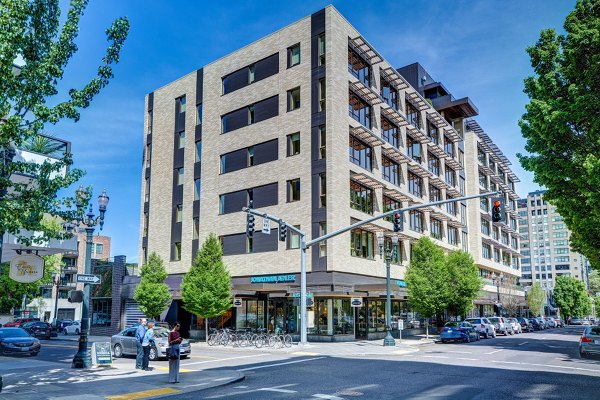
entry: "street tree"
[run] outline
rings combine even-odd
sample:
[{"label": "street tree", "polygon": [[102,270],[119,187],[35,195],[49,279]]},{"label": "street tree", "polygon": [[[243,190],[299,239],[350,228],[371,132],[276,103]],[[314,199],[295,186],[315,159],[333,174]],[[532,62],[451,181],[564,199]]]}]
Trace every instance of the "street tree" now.
[{"label": "street tree", "polygon": [[[88,0],[71,0],[66,16],[61,16],[60,0],[15,0],[0,2],[0,197],[0,233],[16,234],[20,229],[44,233],[35,237],[33,242],[45,241],[53,236],[40,223],[43,215],[61,215],[61,210],[72,205],[73,199],[60,196],[60,190],[69,187],[83,175],[83,171],[71,168],[64,174],[65,168],[72,165],[72,155],[64,152],[40,164],[23,161],[20,157],[15,155],[15,148],[42,145],[37,138],[47,124],[55,124],[64,119],[79,121],[81,110],[89,106],[94,97],[108,84],[113,75],[113,65],[117,63],[129,29],[129,21],[125,18],[117,18],[106,31],[108,45],[104,56],[100,61],[95,77],[78,88],[72,88],[66,93],[60,93],[58,89],[68,63],[78,49],[75,42],[79,31],[80,20],[88,4]],[[12,182],[10,176],[13,172],[35,177],[34,182]],[[30,244],[31,238],[23,237],[24,244]],[[58,238],[65,236],[61,231]]]},{"label": "street tree", "polygon": [[141,267],[140,272],[141,279],[134,293],[134,298],[138,304],[141,311],[149,318],[156,318],[168,307],[172,299],[168,285],[164,283],[168,275],[162,258],[153,251],[148,258],[147,262]]},{"label": "street tree", "polygon": [[202,245],[189,271],[184,277],[181,286],[183,303],[186,310],[205,319],[206,338],[208,338],[208,319],[220,316],[231,308],[232,304],[231,281],[230,275],[222,259],[223,252],[222,247],[216,235],[211,233]]},{"label": "street tree", "polygon": [[[424,317],[428,318],[440,315],[444,311],[448,304],[448,284],[449,275],[445,263],[444,252],[427,237],[423,237],[414,244],[411,260],[406,272],[405,280],[407,284],[407,288],[410,306]],[[426,324],[427,329],[426,333],[428,338],[428,329],[429,323]]]},{"label": "street tree", "polygon": [[503,308],[509,316],[516,316],[519,310],[520,304],[520,298],[519,293],[517,290],[517,286],[513,284],[514,283],[507,280],[503,285],[504,289],[500,296],[500,300]]},{"label": "street tree", "polygon": [[473,301],[478,297],[480,289],[483,287],[483,281],[479,274],[478,269],[472,257],[469,253],[462,251],[453,251],[445,257],[445,264],[448,276],[448,310],[458,316],[465,316],[473,307]]},{"label": "street tree", "polygon": [[533,316],[539,316],[542,314],[542,310],[545,302],[545,294],[541,287],[539,283],[534,283],[530,288],[528,292],[528,298],[527,300],[530,311]]},{"label": "street tree", "polygon": [[590,293],[594,296],[596,296],[596,293],[600,293],[600,271],[598,270],[592,270],[589,274],[589,287]]},{"label": "street tree", "polygon": [[561,315],[567,319],[574,316],[578,316],[582,317],[591,313],[591,302],[584,283],[575,278],[569,276],[561,275],[556,278],[555,286],[553,292],[553,297],[556,304],[559,307]]},{"label": "street tree", "polygon": [[537,43],[527,49],[535,75],[525,79],[524,91],[530,99],[520,123],[522,134],[526,140],[525,153],[518,155],[523,168],[534,173],[534,180],[548,189],[543,197],[555,206],[572,233],[570,239],[572,248],[584,254],[595,268],[600,268],[600,210],[597,206],[600,202],[600,112],[600,64],[597,59],[600,52],[600,0],[578,0],[573,11],[567,17],[564,24],[565,35],[559,35],[552,29],[543,30]]}]

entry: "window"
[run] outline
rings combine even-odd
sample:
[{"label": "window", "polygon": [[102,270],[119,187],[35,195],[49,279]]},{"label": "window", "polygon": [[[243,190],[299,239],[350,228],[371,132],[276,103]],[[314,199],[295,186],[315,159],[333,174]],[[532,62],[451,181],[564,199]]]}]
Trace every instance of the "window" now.
[{"label": "window", "polygon": [[248,83],[250,84],[254,82],[255,80],[255,72],[256,68],[255,65],[250,65],[248,68]]},{"label": "window", "polygon": [[495,262],[500,263],[501,261],[501,257],[500,250],[496,248],[494,248],[493,253],[494,256],[493,257]]},{"label": "window", "polygon": [[477,149],[477,155],[479,163],[485,166],[487,166],[487,159],[485,151],[482,148],[478,146]]},{"label": "window", "polygon": [[194,201],[196,201],[200,200],[201,188],[201,179],[197,179],[193,182],[195,183],[194,189]]},{"label": "window", "polygon": [[[398,201],[386,196],[383,196],[383,213],[398,209],[402,207],[401,202]],[[389,216],[384,217],[384,220],[391,222],[393,222],[393,215],[389,215]]]},{"label": "window", "polygon": [[296,65],[300,64],[300,43],[295,44],[295,45],[288,48],[288,68],[290,68]]},{"label": "window", "polygon": [[479,173],[479,185],[484,188],[487,189],[488,187],[488,182],[487,177],[484,173],[480,172]]},{"label": "window", "polygon": [[297,179],[289,180],[287,182],[287,200],[288,202],[299,201],[300,199],[300,180],[298,177]]},{"label": "window", "polygon": [[483,243],[482,244],[482,257],[486,259],[491,259],[491,247],[489,244]]},{"label": "window", "polygon": [[198,103],[196,107],[196,125],[201,125],[202,123],[202,117],[203,107],[202,103]]},{"label": "window", "polygon": [[463,231],[462,232],[462,250],[466,252],[468,252],[468,233]]},{"label": "window", "polygon": [[185,113],[186,111],[186,96],[182,96],[177,99],[177,105],[179,114],[180,113]]},{"label": "window", "polygon": [[419,163],[421,163],[421,146],[419,142],[414,139],[410,136],[407,135],[406,142],[407,148],[407,152],[408,156],[412,158]]},{"label": "window", "polygon": [[288,156],[292,156],[295,155],[300,154],[300,134],[301,133],[297,132],[286,136],[288,139]]},{"label": "window", "polygon": [[[326,257],[327,255],[327,249],[326,240],[319,242],[319,257]],[[327,231],[326,222],[319,222],[319,237],[321,237],[327,234]]]},{"label": "window", "polygon": [[150,178],[146,178],[145,181],[145,202],[147,202],[149,201],[150,191]]},{"label": "window", "polygon": [[183,185],[184,179],[184,168],[178,168],[177,171],[177,185]]},{"label": "window", "polygon": [[185,131],[182,131],[178,133],[178,149],[183,149],[185,146],[185,138],[186,136]]},{"label": "window", "polygon": [[430,223],[431,229],[430,228],[431,236],[432,237],[436,239],[441,240],[443,236],[442,231],[443,227],[442,226],[442,222],[439,220],[432,218]]},{"label": "window", "polygon": [[326,178],[326,174],[322,172],[319,176],[319,207],[326,207],[327,201]]},{"label": "window", "polygon": [[463,176],[459,176],[459,192],[464,196],[466,192],[465,193],[466,182],[465,178]]},{"label": "window", "polygon": [[427,132],[428,136],[432,143],[437,144],[435,145],[439,144],[439,134],[437,126],[428,120],[427,123]]},{"label": "window", "polygon": [[489,236],[490,234],[490,222],[482,218],[481,221],[481,233],[482,233]]},{"label": "window", "polygon": [[182,204],[178,204],[177,206],[176,204],[176,222],[178,223],[182,222],[183,208]]},{"label": "window", "polygon": [[351,231],[351,256],[360,257],[370,259],[374,259],[374,234],[370,232],[359,229],[355,229]]},{"label": "window", "polygon": [[349,160],[355,164],[361,166],[361,167],[370,171],[372,170],[371,155],[371,147],[370,147],[360,140],[351,135],[349,137]]},{"label": "window", "polygon": [[463,166],[465,165],[464,156],[464,151],[459,148],[458,151],[458,160],[460,165]]},{"label": "window", "polygon": [[394,109],[398,109],[398,99],[397,92],[395,89],[385,78],[381,77],[381,96],[385,102],[387,104]]},{"label": "window", "polygon": [[400,165],[385,156],[382,156],[382,177],[387,181],[397,186],[400,186],[401,180],[401,170]]},{"label": "window", "polygon": [[[448,202],[450,203],[446,203],[447,212],[452,215],[457,215],[457,211],[456,202]],[[453,197],[447,194],[446,197],[447,200],[451,200]]]},{"label": "window", "polygon": [[151,162],[152,150],[151,144],[148,144],[146,147],[146,168],[148,168],[151,166]]},{"label": "window", "polygon": [[321,125],[318,129],[319,129],[319,159],[325,159],[326,155],[326,129],[325,125]]},{"label": "window", "polygon": [[274,54],[222,77],[222,85],[223,95],[227,94],[261,80],[276,74],[279,72],[279,53]]},{"label": "window", "polygon": [[[300,235],[296,232],[288,228],[288,232],[290,233],[289,239],[287,245],[287,249],[299,249],[300,247]],[[300,229],[300,225],[293,225],[297,228]]]},{"label": "window", "polygon": [[318,65],[325,65],[326,58],[325,57],[326,47],[325,38],[325,34],[323,33],[318,36],[317,44],[318,48]]},{"label": "window", "polygon": [[249,125],[269,119],[278,115],[279,100],[279,96],[277,95],[230,112],[221,116],[221,126],[223,134],[242,128]]},{"label": "window", "polygon": [[348,71],[366,86],[369,87],[371,86],[371,66],[357,53],[353,49],[349,48],[348,51]]},{"label": "window", "polygon": [[416,210],[410,210],[409,213],[410,229],[417,232],[422,233],[423,229],[423,215],[420,211]]},{"label": "window", "polygon": [[174,261],[180,261],[181,259],[181,242],[175,242],[174,245]]},{"label": "window", "polygon": [[409,192],[414,195],[418,197],[422,197],[422,179],[413,173],[412,172],[408,172],[408,182]]},{"label": "window", "polygon": [[96,244],[95,245],[95,252],[98,256],[98,254],[102,254],[103,252],[103,244],[98,243]]},{"label": "window", "polygon": [[143,235],[144,237],[148,235],[148,228],[149,216],[147,212],[144,212],[143,227]]},{"label": "window", "polygon": [[148,112],[148,123],[147,128],[148,126],[147,134],[151,134],[152,133],[153,121],[153,112],[154,111],[150,110]]},{"label": "window", "polygon": [[352,92],[349,92],[349,115],[354,119],[369,129],[372,127],[371,122],[371,106],[366,102],[358,96]]},{"label": "window", "polygon": [[201,162],[202,143],[201,139],[200,141],[195,142],[196,147],[195,150],[195,162]]},{"label": "window", "polygon": [[247,151],[247,166],[253,166],[254,164],[254,146],[251,146],[246,149]]},{"label": "window", "polygon": [[446,153],[452,157],[454,157],[454,144],[448,137],[444,136],[444,149]]},{"label": "window", "polygon": [[381,119],[382,123],[381,124],[383,139],[397,148],[399,147],[399,142],[398,129],[396,125],[395,125],[386,118],[382,116]]},{"label": "window", "polygon": [[326,107],[326,82],[324,78],[319,79],[319,111],[321,112],[325,111]]},{"label": "window", "polygon": [[428,159],[429,171],[438,176],[440,175],[440,163],[439,159],[432,154],[428,152]]},{"label": "window", "polygon": [[287,110],[290,111],[296,110],[296,109],[300,108],[300,87],[295,87],[297,88],[292,89],[287,92],[288,102],[288,106]]},{"label": "window", "polygon": [[406,111],[407,121],[414,126],[420,129],[422,127],[421,124],[421,120],[420,111],[409,101],[411,100],[406,99],[405,104],[406,102]]},{"label": "window", "polygon": [[354,181],[350,181],[350,207],[352,208],[369,214],[373,214],[373,191],[369,188],[358,183]]},{"label": "window", "polygon": [[448,243],[452,245],[458,245],[459,242],[458,241],[459,236],[458,235],[458,229],[454,227],[450,226],[448,228]]},{"label": "window", "polygon": [[194,217],[193,220],[193,240],[198,240],[199,238],[199,232],[200,228],[199,223],[199,217]]},{"label": "window", "polygon": [[456,178],[455,171],[451,168],[447,166],[445,168],[445,179],[447,183],[451,186],[455,187],[456,185]]},{"label": "window", "polygon": [[429,194],[430,202],[435,202],[440,201],[442,200],[441,195],[441,189],[437,188],[437,187],[430,184],[429,187]]}]

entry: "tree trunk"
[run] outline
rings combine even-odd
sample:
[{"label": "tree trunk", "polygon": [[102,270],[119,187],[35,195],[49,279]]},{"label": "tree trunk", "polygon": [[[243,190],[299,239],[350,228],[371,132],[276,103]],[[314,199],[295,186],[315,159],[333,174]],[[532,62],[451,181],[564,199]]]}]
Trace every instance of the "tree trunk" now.
[{"label": "tree trunk", "polygon": [[205,340],[207,343],[208,339],[209,332],[208,323],[208,318],[205,318]]}]

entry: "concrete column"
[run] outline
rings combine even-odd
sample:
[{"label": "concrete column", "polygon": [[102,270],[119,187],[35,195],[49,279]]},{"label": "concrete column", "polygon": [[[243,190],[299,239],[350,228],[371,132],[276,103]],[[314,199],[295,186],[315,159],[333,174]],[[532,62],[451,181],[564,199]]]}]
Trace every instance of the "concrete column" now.
[{"label": "concrete column", "polygon": [[327,299],[327,303],[326,301],[327,307],[327,334],[332,336],[333,332],[333,299]]}]

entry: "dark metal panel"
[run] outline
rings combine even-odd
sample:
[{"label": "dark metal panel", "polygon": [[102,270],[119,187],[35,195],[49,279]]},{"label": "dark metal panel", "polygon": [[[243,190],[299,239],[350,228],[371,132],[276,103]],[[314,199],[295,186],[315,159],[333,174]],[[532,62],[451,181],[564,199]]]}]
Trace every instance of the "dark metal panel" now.
[{"label": "dark metal panel", "polygon": [[200,200],[197,200],[193,201],[193,218],[199,217],[200,213]]},{"label": "dark metal panel", "polygon": [[[313,246],[311,252],[311,270],[314,272],[323,271],[323,272],[327,271],[327,257],[319,257],[319,248],[318,244]],[[312,237],[315,238],[319,237],[319,222],[313,222],[311,227],[312,233]],[[313,220],[315,216],[313,212]],[[326,209],[321,209],[324,211]],[[325,218],[322,219],[325,220]]]},{"label": "dark metal panel", "polygon": [[173,194],[172,199],[173,197],[173,204],[182,204],[183,202],[183,185],[177,185],[179,186],[174,186]]},{"label": "dark metal panel", "polygon": [[325,8],[311,15],[311,64],[312,68],[318,67],[318,47],[317,43],[318,37],[321,33],[325,32]]},{"label": "dark metal panel", "polygon": [[154,92],[152,92],[148,94],[148,111],[151,111],[153,108]]},{"label": "dark metal panel", "polygon": [[268,57],[255,63],[255,81],[261,80],[276,74],[279,72],[279,53],[276,53]]},{"label": "dark metal panel", "polygon": [[227,94],[239,89],[248,85],[248,74],[249,76],[248,66],[241,69],[231,73],[227,75],[222,78],[223,86],[223,94]]},{"label": "dark metal panel", "polygon": [[222,116],[223,122],[223,133],[231,132],[232,131],[244,127],[248,125],[248,107],[243,107],[243,108],[233,111]]},{"label": "dark metal panel", "polygon": [[254,188],[253,189],[253,202],[255,208],[260,208],[278,204],[278,183],[277,182]]},{"label": "dark metal panel", "polygon": [[192,239],[192,262],[194,261],[197,255],[199,247],[199,241],[198,239],[194,239],[193,241]]},{"label": "dark metal panel", "polygon": [[149,167],[148,166],[145,170],[145,176],[143,177],[147,178],[150,178],[151,174],[151,168]]},{"label": "dark metal panel", "polygon": [[143,211],[143,212],[148,213],[149,211],[149,202],[144,202]]},{"label": "dark metal panel", "polygon": [[198,70],[197,69],[196,78],[196,104],[198,104],[202,102],[203,98],[203,70],[202,68]]},{"label": "dark metal panel", "polygon": [[247,190],[242,190],[240,191],[224,194],[224,205],[223,214],[226,214],[236,212],[240,212],[244,206],[247,206]]},{"label": "dark metal panel", "polygon": [[221,160],[222,169],[221,173],[226,173],[236,171],[248,167],[248,149],[244,148],[222,155]]},{"label": "dark metal panel", "polygon": [[223,256],[242,254],[246,254],[246,234],[244,233],[222,236]]},{"label": "dark metal panel", "polygon": [[180,132],[185,130],[185,117],[186,113],[184,112],[182,113],[177,113],[176,116],[175,120],[176,120],[175,130],[176,132]]},{"label": "dark metal panel", "polygon": [[195,141],[199,141],[202,140],[202,124],[200,124],[195,126]]},{"label": "dark metal panel", "polygon": [[196,162],[194,165],[194,179],[198,179],[201,178],[201,162]]},{"label": "dark metal panel", "polygon": [[146,144],[148,145],[152,144],[152,134],[150,133],[146,135]]},{"label": "dark metal panel", "polygon": [[277,160],[278,158],[278,138],[270,141],[255,145],[254,148],[254,165],[258,165],[264,163]]},{"label": "dark metal panel", "polygon": [[145,247],[147,250],[148,242],[148,237],[146,236],[142,238],[142,247]]},{"label": "dark metal panel", "polygon": [[271,97],[254,104],[254,122],[256,123],[274,117],[278,115],[278,110],[279,102],[278,95]]},{"label": "dark metal panel", "polygon": [[253,245],[252,252],[257,253],[274,251],[278,251],[278,236],[279,238],[278,230],[273,229],[270,234],[265,234],[260,231],[255,231],[253,235]]},{"label": "dark metal panel", "polygon": [[177,148],[174,153],[174,163],[173,161],[174,168],[180,168],[184,166],[184,150],[182,147],[181,149]]}]

